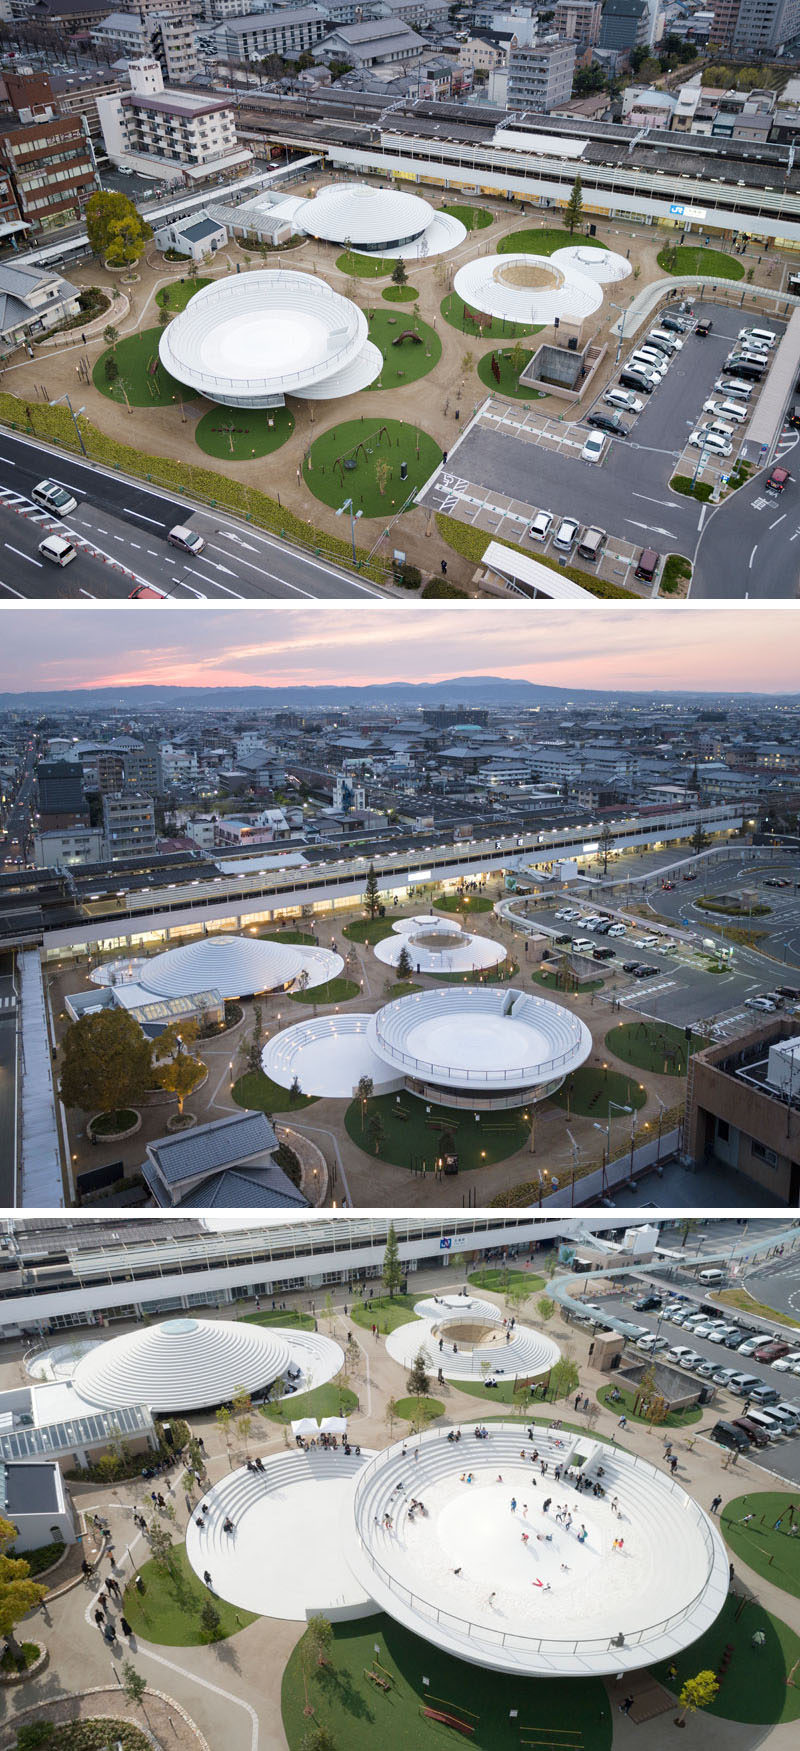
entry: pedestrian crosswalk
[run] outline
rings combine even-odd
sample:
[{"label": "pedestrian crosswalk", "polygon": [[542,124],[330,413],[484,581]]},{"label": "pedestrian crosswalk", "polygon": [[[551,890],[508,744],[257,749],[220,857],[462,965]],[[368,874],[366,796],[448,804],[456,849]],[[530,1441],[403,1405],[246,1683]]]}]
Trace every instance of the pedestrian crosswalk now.
[{"label": "pedestrian crosswalk", "polygon": [[660,992],[674,988],[677,982],[673,979],[667,979],[654,983],[642,981],[637,985],[631,988],[617,999],[621,1005],[631,1005],[641,1009],[643,997],[651,997]]}]

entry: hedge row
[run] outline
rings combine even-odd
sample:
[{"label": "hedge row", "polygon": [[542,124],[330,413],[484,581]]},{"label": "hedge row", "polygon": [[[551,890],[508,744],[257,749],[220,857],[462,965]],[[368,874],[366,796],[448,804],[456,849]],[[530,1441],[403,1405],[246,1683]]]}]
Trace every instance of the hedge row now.
[{"label": "hedge row", "polygon": [[[571,566],[561,566],[558,561],[539,554],[532,555],[531,551],[503,537],[503,545],[530,558],[535,557],[537,561],[580,585],[599,598],[620,599],[638,599],[635,593]],[[476,564],[480,563],[486,548],[493,537],[485,531],[440,513],[436,513],[437,527],[444,540],[456,551]]]},{"label": "hedge row", "polygon": [[[352,570],[350,544],[313,527],[256,488],[222,476],[195,463],[187,463],[144,453],[101,432],[84,417],[77,418],[88,458],[164,488],[221,506],[265,529],[318,552],[323,556]],[[0,424],[75,451],[79,448],[68,408],[24,401],[0,390]],[[360,573],[378,583],[387,582],[386,569],[357,548]]]},{"label": "hedge row", "polygon": [[685,496],[692,496],[702,502],[706,502],[711,498],[712,488],[710,483],[698,480],[694,481],[689,476],[676,475],[670,480],[669,484],[672,490]]},{"label": "hedge row", "polygon": [[683,582],[691,580],[692,574],[692,565],[688,558],[677,554],[670,554],[667,559],[664,566],[660,582],[660,590],[666,594],[677,592]]}]

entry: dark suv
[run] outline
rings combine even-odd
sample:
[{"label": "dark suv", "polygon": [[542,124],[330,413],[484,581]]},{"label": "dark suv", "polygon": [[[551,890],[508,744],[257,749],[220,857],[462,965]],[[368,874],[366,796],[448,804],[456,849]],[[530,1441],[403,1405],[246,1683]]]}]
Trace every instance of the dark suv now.
[{"label": "dark suv", "polygon": [[599,410],[589,414],[586,421],[587,425],[594,427],[606,433],[620,437],[627,437],[628,431],[619,415],[611,413],[607,414]]}]

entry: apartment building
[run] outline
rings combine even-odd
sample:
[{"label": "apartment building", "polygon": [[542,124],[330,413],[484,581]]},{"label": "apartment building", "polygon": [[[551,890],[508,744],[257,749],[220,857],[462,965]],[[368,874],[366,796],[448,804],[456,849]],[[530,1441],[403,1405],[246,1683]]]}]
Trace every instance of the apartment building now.
[{"label": "apartment building", "polygon": [[39,231],[77,217],[92,193],[100,186],[86,125],[81,116],[64,116],[23,126],[9,127],[0,134],[0,160],[10,175],[19,209],[30,226]]},{"label": "apartment building", "polygon": [[151,56],[159,62],[165,80],[180,83],[189,81],[197,75],[199,67],[193,22],[190,18],[173,11],[170,5],[162,5],[161,9],[127,13],[112,13],[94,27],[91,33],[93,43],[119,57],[136,58]]},{"label": "apartment building", "polygon": [[577,40],[592,46],[598,43],[600,32],[602,9],[601,0],[557,0],[553,16],[553,26],[555,33],[562,37]]},{"label": "apartment building", "polygon": [[103,828],[107,857],[113,861],[157,852],[156,825],[154,800],[150,797],[133,793],[110,793],[103,796]]},{"label": "apartment building", "polygon": [[711,37],[713,43],[730,49],[737,54],[757,57],[773,54],[800,34],[800,0],[718,0],[714,7],[714,21]]},{"label": "apartment building", "polygon": [[160,67],[153,59],[142,59],[129,67],[130,92],[97,100],[104,143],[109,157],[119,167],[172,181],[197,182],[245,168],[252,162],[248,149],[238,146],[233,108],[227,100],[165,89]]},{"label": "apartment building", "polygon": [[551,38],[528,46],[512,45],[509,51],[508,68],[508,106],[516,110],[528,110],[547,113],[568,100],[571,94],[576,57],[576,46],[574,41],[562,38]]},{"label": "apartment building", "polygon": [[315,6],[288,7],[283,10],[229,17],[218,28],[215,34],[218,53],[234,60],[257,60],[274,54],[293,60],[318,43],[325,33],[327,21],[323,12]]}]

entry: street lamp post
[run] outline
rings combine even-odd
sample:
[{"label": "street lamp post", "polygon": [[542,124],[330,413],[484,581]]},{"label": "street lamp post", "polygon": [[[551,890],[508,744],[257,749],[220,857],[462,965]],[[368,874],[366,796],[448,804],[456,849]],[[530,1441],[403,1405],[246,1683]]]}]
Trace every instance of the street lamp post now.
[{"label": "street lamp post", "polygon": [[352,498],[348,498],[335,512],[336,516],[341,516],[344,512],[349,510],[350,519],[352,556],[354,567],[357,563],[356,554],[355,529],[355,521],[361,518],[363,513],[361,509],[354,511],[353,502]]},{"label": "street lamp post", "polygon": [[612,307],[620,312],[621,321],[619,327],[618,345],[615,360],[615,364],[619,364],[624,337],[625,323],[627,312],[627,308],[611,301],[609,301]]},{"label": "street lamp post", "polygon": [[[86,449],[82,435],[75,412],[72,406],[69,394],[65,393],[63,395],[49,402],[49,406],[53,407],[57,405],[62,401],[66,402],[68,407],[83,455],[87,455]],[[78,411],[79,416],[86,410],[82,407]]]}]

